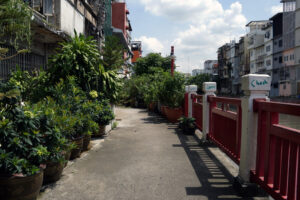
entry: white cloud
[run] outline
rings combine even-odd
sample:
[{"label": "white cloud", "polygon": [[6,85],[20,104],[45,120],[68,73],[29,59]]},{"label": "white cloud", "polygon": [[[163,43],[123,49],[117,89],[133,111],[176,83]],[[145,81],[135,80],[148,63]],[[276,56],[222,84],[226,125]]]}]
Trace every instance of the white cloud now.
[{"label": "white cloud", "polygon": [[189,72],[194,68],[202,68],[205,60],[210,59],[216,59],[218,47],[231,40],[234,39],[238,40],[241,35],[245,33],[245,27],[247,20],[242,12],[242,5],[238,2],[233,3],[228,9],[224,9],[219,1],[219,0],[145,0],[140,0],[145,7],[145,10],[156,16],[166,17],[175,23],[180,28],[184,23],[189,25],[187,29],[179,31],[176,38],[169,44],[165,44],[168,46],[175,45],[175,53],[177,57],[177,65],[181,66],[180,71]]},{"label": "white cloud", "polygon": [[138,38],[133,39],[136,41],[142,41],[143,56],[151,52],[160,53],[162,53],[164,49],[164,47],[162,43],[156,38],[152,37],[142,36]]},{"label": "white cloud", "polygon": [[270,10],[272,15],[274,15],[280,12],[283,12],[283,5],[282,4],[278,4],[280,5],[272,6]]}]

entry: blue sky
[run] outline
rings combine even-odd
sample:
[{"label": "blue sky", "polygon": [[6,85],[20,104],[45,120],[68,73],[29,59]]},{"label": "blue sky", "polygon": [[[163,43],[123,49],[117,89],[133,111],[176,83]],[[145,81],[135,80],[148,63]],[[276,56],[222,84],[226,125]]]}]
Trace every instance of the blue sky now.
[{"label": "blue sky", "polygon": [[133,40],[141,40],[143,47],[143,56],[150,52],[160,52],[164,55],[169,54],[171,45],[175,45],[176,64],[180,66],[179,71],[188,72],[195,68],[203,68],[204,61],[208,59],[216,59],[216,52],[218,47],[224,43],[234,39],[238,40],[240,36],[246,33],[245,24],[252,20],[259,20],[268,19],[282,8],[279,0],[241,0],[237,1],[229,0],[127,0],[127,5],[130,12],[129,18],[133,27],[132,36]]}]

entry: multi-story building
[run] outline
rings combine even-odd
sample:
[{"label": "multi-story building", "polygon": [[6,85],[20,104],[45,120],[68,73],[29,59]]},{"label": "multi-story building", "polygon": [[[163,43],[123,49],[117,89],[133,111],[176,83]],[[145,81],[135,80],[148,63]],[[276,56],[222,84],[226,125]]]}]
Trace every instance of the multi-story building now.
[{"label": "multi-story building", "polygon": [[272,51],[273,55],[272,54],[273,59],[272,64],[272,80],[271,87],[270,96],[273,97],[279,96],[279,88],[280,74],[279,72],[283,65],[283,40],[282,35],[283,27],[282,25],[283,13],[279,13],[270,18],[272,22],[273,42],[273,47]]},{"label": "multi-story building", "polygon": [[[24,0],[32,9],[33,14],[32,31],[32,44],[30,53],[20,54],[13,58],[5,61],[0,61],[0,78],[7,79],[11,71],[18,65],[23,70],[30,70],[42,68],[46,68],[48,57],[54,53],[59,43],[65,40],[70,36],[74,36],[74,30],[79,34],[83,34],[94,37],[99,43],[99,48],[103,38],[102,32],[104,19],[104,4],[103,0],[88,1],[80,0]],[[12,47],[8,47],[11,53],[15,52]]]},{"label": "multi-story building", "polygon": [[267,74],[271,76],[272,76],[272,72],[273,56],[273,25],[271,21],[270,23],[266,24],[266,26],[262,29],[265,31],[264,42],[264,66],[257,72],[263,74]]},{"label": "multi-story building", "polygon": [[140,41],[132,41],[131,44],[131,48],[133,55],[132,59],[131,60],[132,64],[134,64],[137,60],[138,58],[142,57],[142,42]]},{"label": "multi-story building", "polygon": [[264,70],[265,47],[264,44],[265,32],[264,28],[271,22],[268,20],[264,20],[260,21],[252,21],[245,26],[249,28],[249,33],[247,34],[248,40],[248,49],[250,53],[250,73],[257,73]]},{"label": "multi-story building", "polygon": [[204,63],[204,73],[211,75],[215,74],[214,73],[214,69],[215,65],[219,62],[216,60],[206,60]]},{"label": "multi-story building", "polygon": [[125,51],[124,52],[124,56],[123,56],[126,63],[118,73],[123,75],[126,76],[131,72],[131,58],[133,54],[131,50],[131,34],[132,28],[130,22],[129,18],[128,20],[129,10],[127,9],[126,2],[123,0],[113,0],[112,3],[112,23],[111,21],[112,27],[111,25],[112,31],[112,35],[114,35],[119,38],[121,43],[124,47]]},{"label": "multi-story building", "polygon": [[218,92],[221,93],[226,94],[230,94],[231,92],[231,79],[230,81],[231,73],[231,64],[229,59],[230,59],[231,52],[230,49],[230,44],[227,43],[219,48],[218,51],[218,76],[216,79],[218,87]]},{"label": "multi-story building", "polygon": [[293,1],[289,0],[282,0],[283,6],[283,61],[283,65],[280,69],[280,75],[279,96],[287,96],[296,95],[296,79],[295,56],[295,12],[296,4],[294,0]]},{"label": "multi-story building", "polygon": [[249,62],[250,62],[249,58],[248,41],[248,37],[246,36],[244,36],[240,38],[239,43],[238,52],[239,70],[239,74],[240,78],[242,76],[250,73],[250,66]]}]

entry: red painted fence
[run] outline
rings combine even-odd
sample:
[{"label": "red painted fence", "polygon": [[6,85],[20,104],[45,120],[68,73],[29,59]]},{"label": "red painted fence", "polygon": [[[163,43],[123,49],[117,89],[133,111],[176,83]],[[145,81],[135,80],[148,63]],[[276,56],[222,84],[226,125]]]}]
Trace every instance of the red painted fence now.
[{"label": "red painted fence", "polygon": [[258,126],[257,149],[257,154],[256,169],[251,172],[251,181],[252,181],[262,186],[271,195],[276,199],[281,200],[299,200],[300,198],[300,141],[300,130],[290,128],[279,124],[279,114],[284,114],[300,116],[300,104],[291,104],[270,102],[266,102],[262,100],[254,100],[254,112],[258,112]]},{"label": "red painted fence", "polygon": [[209,113],[210,121],[208,138],[218,145],[223,151],[227,154],[238,164],[240,159],[241,137],[241,120],[242,116],[241,107],[241,100],[233,98],[224,98],[209,96],[208,101],[210,104],[210,109]]},{"label": "red painted fence", "polygon": [[195,118],[195,122],[198,129],[199,128],[202,132],[203,124],[203,109],[202,96],[200,95],[196,95],[192,94],[191,96],[193,104],[192,107],[192,117]]}]

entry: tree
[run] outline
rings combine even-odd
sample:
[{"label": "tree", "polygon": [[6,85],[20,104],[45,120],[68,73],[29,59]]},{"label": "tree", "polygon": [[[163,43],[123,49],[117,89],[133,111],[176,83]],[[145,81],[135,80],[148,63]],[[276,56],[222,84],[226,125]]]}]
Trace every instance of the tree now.
[{"label": "tree", "polygon": [[149,74],[153,74],[158,71],[166,71],[170,70],[171,66],[171,59],[168,55],[168,57],[162,57],[160,54],[156,53],[149,53],[146,57],[140,58],[137,61],[134,67],[134,71],[136,75]]},{"label": "tree", "polygon": [[117,70],[121,68],[124,64],[125,63],[124,56],[124,52],[125,50],[120,42],[119,38],[118,38],[114,36],[107,36],[105,39],[104,45],[102,49],[101,54],[103,57],[101,61],[102,65],[103,65],[105,70],[107,71],[112,70]]},{"label": "tree", "polygon": [[0,44],[7,44],[12,45],[16,50],[16,54],[9,56],[6,54],[10,51],[6,48],[0,47],[0,60],[6,60],[12,58],[18,54],[27,52],[30,46],[31,28],[31,19],[32,13],[28,6],[24,1],[20,0],[0,0],[0,37],[1,39]]}]

